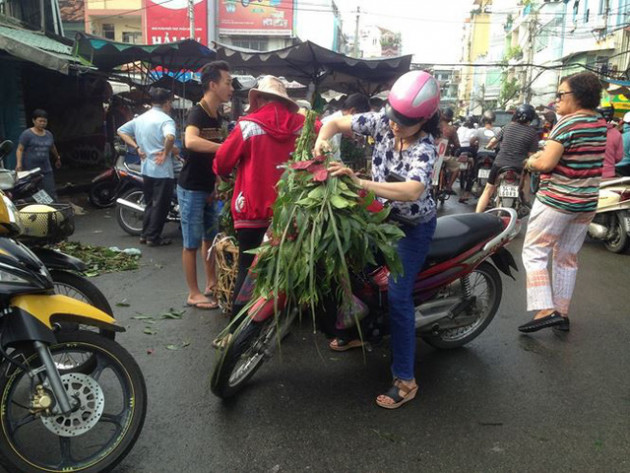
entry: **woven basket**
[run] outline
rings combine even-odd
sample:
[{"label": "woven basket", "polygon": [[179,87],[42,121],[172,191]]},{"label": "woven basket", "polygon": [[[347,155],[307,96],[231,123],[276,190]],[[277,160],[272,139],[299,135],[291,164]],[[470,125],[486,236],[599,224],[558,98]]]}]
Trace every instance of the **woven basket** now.
[{"label": "woven basket", "polygon": [[234,238],[220,232],[215,238],[210,253],[210,258],[215,257],[215,268],[217,279],[215,290],[215,295],[220,307],[224,313],[230,313],[232,308],[233,290],[238,271],[238,257],[239,251]]}]

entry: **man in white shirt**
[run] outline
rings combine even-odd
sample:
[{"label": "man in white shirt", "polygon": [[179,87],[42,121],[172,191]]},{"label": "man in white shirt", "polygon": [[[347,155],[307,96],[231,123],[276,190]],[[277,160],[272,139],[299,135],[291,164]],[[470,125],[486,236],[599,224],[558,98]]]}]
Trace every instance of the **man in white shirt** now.
[{"label": "man in white shirt", "polygon": [[161,235],[169,210],[175,182],[172,155],[176,132],[175,122],[169,115],[172,104],[172,96],[168,90],[159,88],[151,88],[148,93],[151,97],[152,108],[146,112],[121,126],[118,130],[118,134],[126,144],[136,150],[142,161],[141,167],[144,183],[144,194],[146,205],[143,218],[143,228],[139,242],[151,246],[159,246],[171,244],[171,240],[163,239]]},{"label": "man in white shirt", "polygon": [[[324,124],[333,119],[343,116],[369,112],[370,110],[370,104],[367,96],[359,93],[354,93],[347,97],[343,104],[342,109],[322,119],[322,123]],[[340,152],[341,140],[342,134],[338,133],[328,140],[333,151],[333,155],[336,160],[340,161],[342,160]]]}]

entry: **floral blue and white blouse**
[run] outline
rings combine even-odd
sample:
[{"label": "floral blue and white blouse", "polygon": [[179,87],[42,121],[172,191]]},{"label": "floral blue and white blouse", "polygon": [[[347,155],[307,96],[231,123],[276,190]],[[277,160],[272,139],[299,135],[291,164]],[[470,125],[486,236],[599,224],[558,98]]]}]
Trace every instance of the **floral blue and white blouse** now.
[{"label": "floral blue and white blouse", "polygon": [[384,110],[380,111],[354,115],[352,121],[352,130],[359,134],[372,136],[375,141],[372,163],[372,180],[379,182],[385,182],[391,171],[409,180],[413,180],[423,183],[426,189],[419,200],[410,202],[390,201],[392,214],[409,218],[423,223],[431,220],[436,214],[436,205],[430,194],[433,167],[437,157],[437,151],[433,137],[428,134],[401,152],[396,148],[394,135],[389,125],[389,119]]}]

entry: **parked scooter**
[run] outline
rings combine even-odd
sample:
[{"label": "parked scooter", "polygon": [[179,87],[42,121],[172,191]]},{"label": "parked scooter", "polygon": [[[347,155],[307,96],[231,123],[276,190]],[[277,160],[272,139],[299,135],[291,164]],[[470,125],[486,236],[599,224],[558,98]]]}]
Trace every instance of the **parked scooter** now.
[{"label": "parked scooter", "polygon": [[42,188],[43,175],[40,168],[35,168],[31,170],[23,171],[18,172],[4,168],[4,159],[10,153],[13,148],[13,143],[8,140],[0,143],[0,164],[3,166],[0,169],[0,188],[13,202],[35,202],[45,204],[53,202],[52,197]]},{"label": "parked scooter", "polygon": [[141,182],[140,165],[126,163],[125,158],[126,152],[125,148],[120,149],[118,145],[115,145],[117,152],[116,164],[94,178],[91,185],[88,197],[90,202],[94,207],[101,208],[107,208],[115,205],[116,199],[133,188],[141,187]]},{"label": "parked scooter", "polygon": [[0,192],[0,232],[3,236],[0,258],[0,355],[2,362],[0,369],[0,460],[10,472],[36,473],[44,471],[58,473],[70,471],[99,473],[111,470],[127,455],[140,435],[146,414],[147,392],[142,372],[133,357],[116,342],[92,332],[81,330],[59,330],[62,324],[88,325],[115,331],[124,331],[111,316],[96,308],[72,298],[54,293],[54,283],[46,267],[27,247],[11,239],[21,232],[20,219],[13,203]]},{"label": "parked scooter", "polygon": [[[482,333],[496,314],[502,297],[502,282],[497,269],[511,277],[510,268],[517,269],[513,258],[506,246],[519,232],[521,226],[514,209],[494,209],[482,214],[464,214],[440,217],[425,265],[417,276],[414,288],[416,334],[435,348],[448,349],[463,346]],[[247,315],[248,321],[236,331],[223,354],[218,359],[212,376],[211,387],[214,394],[222,398],[227,398],[237,393],[271,355],[282,337],[290,328],[294,312],[275,316],[286,310],[286,298],[280,294],[277,298],[261,298],[253,303]],[[353,275],[352,287],[354,295],[368,307],[369,313],[362,323],[364,334],[384,333],[387,329],[386,319],[388,315],[387,296],[389,270],[384,266]],[[337,315],[334,303],[332,311],[318,310],[320,328],[334,326]],[[333,320],[322,324],[323,313],[332,314]],[[253,291],[253,284],[247,284],[243,286]],[[330,306],[324,300],[323,307]]]},{"label": "parked scooter", "polygon": [[588,229],[588,235],[597,240],[603,241],[605,248],[614,253],[621,253],[627,250],[630,243],[630,177],[622,177],[603,180],[601,182],[596,214]]},{"label": "parked scooter", "polygon": [[[126,164],[128,173],[127,177],[133,181],[134,186],[125,191],[122,196],[116,199],[116,219],[122,229],[129,234],[133,236],[137,236],[141,235],[145,207],[142,175],[138,173],[132,173]],[[166,222],[180,223],[181,219],[179,209],[176,192],[173,192],[169,211],[167,217]]]}]

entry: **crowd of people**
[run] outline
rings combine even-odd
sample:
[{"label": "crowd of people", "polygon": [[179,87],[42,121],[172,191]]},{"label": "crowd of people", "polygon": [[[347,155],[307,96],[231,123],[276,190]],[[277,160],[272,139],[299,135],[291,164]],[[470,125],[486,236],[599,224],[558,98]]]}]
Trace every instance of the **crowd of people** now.
[{"label": "crowd of people", "polygon": [[[532,320],[518,327],[521,332],[532,332],[549,327],[569,331],[569,311],[577,270],[577,257],[596,207],[600,179],[630,170],[630,112],[624,118],[622,134],[611,124],[612,115],[599,109],[601,86],[596,76],[586,71],[561,80],[553,110],[544,114],[541,127],[547,133],[545,149],[539,152],[539,132],[530,125],[538,114],[529,103],[516,108],[512,121],[502,128],[494,127],[494,113],[484,114],[479,128],[469,119],[458,129],[454,126],[452,110],[439,111],[439,84],[429,73],[414,70],[401,76],[394,84],[385,105],[374,111],[368,97],[354,93],[343,103],[340,110],[319,122],[315,153],[331,152],[335,158],[328,168],[333,176],[349,176],[358,186],[390,202],[392,219],[399,221],[405,234],[396,247],[404,268],[403,276],[389,281],[389,296],[393,381],[391,387],[376,398],[377,405],[392,410],[415,398],[418,388],[415,377],[415,311],[412,294],[415,276],[423,266],[436,226],[436,204],[429,191],[438,155],[436,142],[440,137],[448,141],[444,165],[452,170],[448,188],[451,193],[459,168],[456,156],[465,150],[474,157],[500,146],[486,186],[475,209],[483,213],[494,190],[498,169],[507,166],[540,173],[540,186],[529,220],[522,257],[527,273],[527,309],[536,312]],[[206,257],[217,230],[217,179],[231,179],[235,182],[231,208],[239,250],[232,319],[243,309],[238,294],[254,256],[248,251],[259,246],[269,226],[279,178],[305,122],[298,103],[290,98],[281,79],[265,75],[249,93],[249,109],[230,133],[221,108],[231,100],[234,91],[229,63],[215,60],[201,70],[202,99],[189,110],[184,132],[185,160],[177,181],[173,170],[178,157],[175,123],[169,114],[173,96],[165,89],[150,89],[152,108],[116,129],[122,140],[140,156],[146,206],[140,243],[155,247],[172,243],[161,235],[172,194],[176,190],[180,206],[183,238],[182,265],[188,289],[186,303],[198,309],[211,310],[218,306],[213,292],[217,281],[212,261]],[[46,129],[46,113],[38,109],[33,115],[33,127],[23,133],[18,150],[18,168],[37,165],[52,174],[48,153],[52,153],[58,166],[61,162],[51,134]],[[371,179],[364,179],[344,163],[340,153],[339,136],[354,134],[370,136],[372,144]],[[362,341],[342,331],[330,343],[330,350],[343,351],[362,346]],[[197,275],[197,259],[202,255],[206,283],[200,287]],[[464,187],[461,202],[467,202],[469,190]],[[551,256],[553,269],[552,279],[547,268]],[[229,338],[218,341],[219,348],[229,342]]]}]

